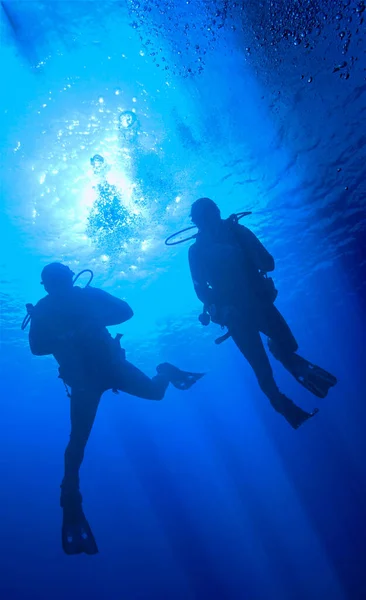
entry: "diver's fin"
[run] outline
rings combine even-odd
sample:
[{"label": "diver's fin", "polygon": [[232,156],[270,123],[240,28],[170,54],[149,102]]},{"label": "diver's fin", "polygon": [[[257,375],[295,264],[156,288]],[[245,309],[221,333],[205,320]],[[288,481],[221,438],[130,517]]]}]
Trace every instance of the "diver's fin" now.
[{"label": "diver's fin", "polygon": [[318,366],[317,366],[296,354],[293,357],[293,364],[289,370],[300,384],[316,396],[323,399],[327,396],[329,389],[337,384],[337,378],[325,370]]},{"label": "diver's fin", "polygon": [[319,410],[320,409],[316,408],[311,412],[309,413],[305,411],[302,411],[302,414],[297,415],[294,420],[293,416],[290,420],[286,415],[284,415],[286,419],[289,423],[294,429],[298,429],[301,425],[317,414]]},{"label": "diver's fin", "polygon": [[297,429],[304,423],[318,412],[317,408],[310,412],[305,411],[286,396],[283,394],[279,394],[277,397],[271,400],[271,403],[274,409],[282,415],[291,426],[293,429]]},{"label": "diver's fin", "polygon": [[63,512],[62,537],[62,546],[65,553],[71,555],[85,553],[89,555],[98,554],[98,548],[95,539],[88,522],[81,508],[80,508],[76,519],[75,511],[71,511],[64,508]]},{"label": "diver's fin", "polygon": [[319,398],[324,398],[327,396],[329,389],[337,384],[337,378],[322,368],[312,363],[295,353],[286,354],[281,351],[281,347],[270,338],[268,342],[269,349],[276,359],[280,361],[283,365],[302,386]]},{"label": "diver's fin", "polygon": [[193,385],[200,379],[204,376],[204,373],[194,373],[181,370],[173,365],[169,363],[163,363],[156,368],[158,373],[166,376],[172,384],[175,387],[180,390],[187,390]]}]

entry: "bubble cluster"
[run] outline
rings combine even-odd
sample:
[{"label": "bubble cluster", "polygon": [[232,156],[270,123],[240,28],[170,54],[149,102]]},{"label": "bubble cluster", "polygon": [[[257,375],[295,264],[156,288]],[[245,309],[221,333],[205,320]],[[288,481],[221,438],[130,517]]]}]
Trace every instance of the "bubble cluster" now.
[{"label": "bubble cluster", "polygon": [[134,228],[134,224],[133,220],[123,205],[118,189],[114,186],[105,181],[97,185],[96,190],[96,199],[89,214],[87,222],[87,233],[99,247],[115,251],[121,244],[121,242],[130,236]]},{"label": "bubble cluster", "polygon": [[[217,41],[220,30],[224,28],[227,23],[229,7],[230,3],[226,0],[188,0],[180,2],[176,0],[130,0],[129,9],[131,20],[130,24],[132,28],[138,30],[143,48],[140,53],[141,56],[149,56],[157,67],[180,76],[186,77],[201,73],[205,64],[205,56],[214,46]],[[240,3],[233,3],[236,8]],[[163,44],[158,40],[164,40]]]},{"label": "bubble cluster", "polygon": [[[149,56],[157,67],[184,77],[196,75],[203,71],[207,54],[214,48],[222,31],[233,31],[246,36],[250,35],[255,44],[264,48],[267,55],[284,43],[297,47],[310,52],[322,37],[330,32],[334,33],[334,38],[340,45],[338,51],[341,58],[348,54],[354,33],[362,35],[364,22],[365,2],[357,0],[249,0],[238,2],[228,2],[228,0],[188,0],[181,2],[174,0],[130,0],[129,7],[132,28],[138,31],[143,48],[140,52],[141,56]],[[258,55],[247,47],[247,55]],[[340,77],[345,77],[345,73],[340,73]]]},{"label": "bubble cluster", "polygon": [[[357,0],[283,0],[258,1],[250,0],[246,3],[245,14],[245,20],[241,22],[241,29],[248,27],[257,47],[262,47],[267,58],[275,63],[279,61],[278,50],[287,46],[297,47],[298,51],[308,54],[322,41],[327,40],[332,46],[334,56],[338,58],[333,66],[333,73],[339,73],[340,78],[349,79],[351,68],[356,60],[353,56],[347,62],[343,59],[349,55],[353,37],[362,37],[365,33],[364,18],[365,2]],[[253,53],[256,58],[258,53]]]}]

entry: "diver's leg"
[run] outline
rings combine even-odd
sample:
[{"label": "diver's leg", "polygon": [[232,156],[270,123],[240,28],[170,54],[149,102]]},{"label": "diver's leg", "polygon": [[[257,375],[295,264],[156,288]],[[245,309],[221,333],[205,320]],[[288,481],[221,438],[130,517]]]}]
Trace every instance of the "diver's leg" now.
[{"label": "diver's leg", "polygon": [[286,360],[286,357],[290,356],[298,350],[298,344],[289,326],[284,318],[274,305],[269,305],[262,315],[260,329],[269,339],[269,346],[272,353],[275,357],[282,362],[282,359]]},{"label": "diver's leg", "polygon": [[334,376],[318,366],[311,363],[297,354],[298,345],[288,325],[283,317],[277,309],[272,305],[264,316],[261,331],[269,337],[268,345],[271,352],[276,359],[280,361],[285,368],[294,376],[296,380],[308,390],[318,397],[323,398],[327,396],[328,390],[338,382]]},{"label": "diver's leg", "polygon": [[231,329],[232,338],[239,349],[251,366],[257,378],[259,385],[266,396],[270,399],[277,396],[279,391],[273,376],[273,372],[264,348],[259,332],[252,329],[249,325],[248,327],[242,326],[236,327]]},{"label": "diver's leg", "polygon": [[61,487],[61,501],[64,496],[77,495],[79,488],[79,470],[84,457],[84,452],[96,415],[101,395],[100,391],[88,389],[74,389],[71,390],[70,409],[71,430],[69,442],[66,448],[64,458],[64,478]]},{"label": "diver's leg", "polygon": [[157,366],[157,375],[150,379],[140,370],[129,362],[124,360],[117,368],[116,380],[113,387],[122,391],[141,398],[155,400],[162,400],[164,396],[169,383],[181,390],[187,390],[197,381],[203,376],[203,374],[186,372],[179,369],[169,363],[164,363]]},{"label": "diver's leg", "polygon": [[125,360],[118,365],[115,380],[113,386],[116,389],[137,397],[150,400],[162,400],[170,381],[168,377],[159,373],[151,379],[130,362]]},{"label": "diver's leg", "polygon": [[62,542],[63,549],[66,554],[78,554],[84,552],[88,554],[96,554],[98,550],[93,534],[83,512],[82,505],[82,497],[79,490],[79,470],[84,457],[84,452],[95,418],[102,392],[88,389],[72,389],[70,404],[71,430],[70,439],[65,452],[65,468],[64,477],[61,487],[61,499],[60,504],[63,509]]},{"label": "diver's leg", "polygon": [[274,409],[285,417],[285,418],[293,428],[297,428],[313,414],[304,411],[283,394],[280,391],[274,379],[272,369],[267,355],[264,348],[259,332],[255,330],[248,324],[243,323],[231,328],[231,335],[236,345],[247,360],[251,366],[257,378],[260,387],[264,393],[269,399]]}]

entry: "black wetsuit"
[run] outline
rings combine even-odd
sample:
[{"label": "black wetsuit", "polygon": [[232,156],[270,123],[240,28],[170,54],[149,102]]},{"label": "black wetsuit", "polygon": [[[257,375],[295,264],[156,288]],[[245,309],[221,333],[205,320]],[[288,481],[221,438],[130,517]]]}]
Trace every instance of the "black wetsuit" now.
[{"label": "black wetsuit", "polygon": [[298,349],[297,343],[288,325],[273,303],[273,297],[263,274],[274,270],[275,266],[274,260],[255,235],[248,229],[231,220],[222,221],[215,233],[199,233],[195,243],[189,248],[189,262],[196,294],[206,307],[215,306],[216,314],[210,314],[215,322],[227,327],[234,341],[253,369],[261,388],[277,411],[283,414],[294,427],[308,415],[294,404],[280,392],[274,379],[271,366],[260,335],[260,331],[271,339],[271,351],[287,367],[288,362]]},{"label": "black wetsuit", "polygon": [[35,355],[53,355],[59,364],[60,376],[71,389],[70,413],[71,417],[71,430],[70,439],[65,452],[65,472],[62,484],[61,505],[63,496],[75,494],[79,487],[79,470],[84,456],[84,452],[94,421],[102,394],[109,389],[119,390],[138,397],[153,400],[162,400],[169,383],[167,377],[159,374],[151,379],[124,358],[124,354],[116,340],[111,337],[106,327],[123,323],[133,316],[132,310],[127,303],[99,289],[90,287],[84,288],[74,287],[62,295],[49,295],[39,301],[33,310],[29,337],[31,351]]}]

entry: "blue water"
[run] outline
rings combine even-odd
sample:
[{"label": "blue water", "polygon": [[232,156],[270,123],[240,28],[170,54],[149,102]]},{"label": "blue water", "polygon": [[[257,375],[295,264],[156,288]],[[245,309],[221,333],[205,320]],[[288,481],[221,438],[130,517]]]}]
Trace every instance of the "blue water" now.
[{"label": "blue water", "polygon": [[[118,2],[1,2],[2,80],[1,107],[2,150],[1,173],[1,292],[2,296],[0,441],[1,489],[0,596],[6,600],[207,600],[357,600],[366,597],[365,441],[366,277],[365,229],[366,177],[366,47],[364,2],[352,1],[162,1]],[[60,539],[59,487],[69,430],[68,403],[52,357],[33,358],[20,327],[26,302],[35,302],[43,295],[39,275],[45,263],[64,260],[75,271],[92,267],[96,285],[130,302],[136,316],[122,328],[128,359],[153,376],[157,364],[165,359],[208,374],[188,393],[169,389],[163,403],[107,394],[101,404],[80,475],[85,508],[101,552],[95,557],[63,555]],[[201,308],[192,288],[187,261],[188,244],[167,249],[163,242],[168,234],[189,225],[190,204],[201,195],[213,197],[225,217],[237,210],[253,210],[246,222],[275,256],[278,303],[297,337],[303,355],[336,374],[340,382],[325,401],[317,401],[276,364],[272,364],[281,389],[307,410],[319,406],[320,414],[295,432],[275,413],[257,386],[253,373],[230,340],[218,348],[212,342],[221,333],[217,325],[203,330],[197,319]],[[97,199],[98,176],[89,161],[97,153],[105,158],[105,182],[114,185],[128,219],[126,228],[108,229],[102,215],[92,231],[87,220]],[[120,124],[125,110],[135,112],[138,126],[129,139]]]}]

